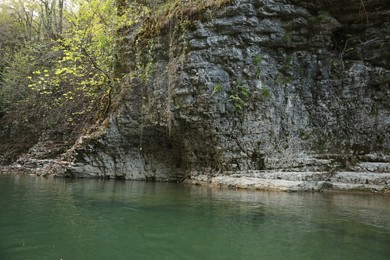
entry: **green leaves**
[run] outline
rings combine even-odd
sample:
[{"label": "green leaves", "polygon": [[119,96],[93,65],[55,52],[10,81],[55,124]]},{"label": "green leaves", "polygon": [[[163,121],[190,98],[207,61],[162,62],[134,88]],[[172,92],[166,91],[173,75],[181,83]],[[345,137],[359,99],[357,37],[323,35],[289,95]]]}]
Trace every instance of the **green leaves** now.
[{"label": "green leaves", "polygon": [[107,95],[108,89],[112,88],[112,84],[115,80],[113,76],[114,60],[116,49],[116,35],[118,30],[118,26],[122,26],[127,19],[117,15],[114,0],[95,0],[85,1],[77,0],[73,2],[77,7],[73,10],[68,10],[65,15],[68,25],[59,38],[46,43],[49,48],[48,52],[55,54],[48,57],[49,62],[43,64],[42,68],[36,69],[28,78],[30,82],[29,89],[38,93],[53,98],[52,106],[65,106],[65,103],[74,104],[75,107],[81,107],[74,103],[82,98],[84,105],[87,101],[87,106],[82,106],[89,109],[90,106],[95,106],[99,112],[107,109],[105,104],[99,104],[102,97]]},{"label": "green leaves", "polygon": [[231,89],[229,97],[229,103],[230,101],[233,105],[235,110],[243,110],[247,105],[248,98],[250,97],[250,92],[248,88],[249,87],[244,86],[237,84],[239,85],[236,85]]},{"label": "green leaves", "polygon": [[[124,29],[137,25],[150,14],[150,7],[135,1],[126,4],[126,8],[119,11],[116,0],[68,0],[65,5],[63,0],[28,0],[24,1],[10,0],[6,9],[0,8],[0,29],[7,34],[7,38],[0,37],[0,51],[7,59],[0,57],[0,104],[2,111],[18,111],[18,102],[26,104],[25,108],[34,104],[41,104],[42,108],[58,113],[58,117],[62,116],[73,118],[72,122],[76,122],[77,117],[85,117],[88,113],[90,118],[105,117],[110,108],[112,91],[120,80],[114,70],[117,60],[118,44],[123,39],[119,32]],[[153,66],[153,59],[150,53],[145,53],[148,63],[142,68],[145,72],[145,82]],[[20,41],[18,45],[13,44],[13,40]],[[46,115],[50,113],[41,111]],[[24,24],[23,20],[28,19]]]},{"label": "green leaves", "polygon": [[214,86],[213,91],[211,95],[212,96],[213,96],[217,93],[221,92],[223,89],[223,87],[219,84],[218,84]]},{"label": "green leaves", "polygon": [[[118,60],[118,45],[127,40],[120,34],[131,26],[136,33],[140,28],[139,24],[150,14],[150,8],[140,1],[126,1],[124,9],[117,10],[118,0],[8,0],[0,4],[0,111],[1,115],[0,132],[0,139],[18,142],[19,138],[27,136],[28,140],[38,139],[39,135],[53,130],[65,133],[67,137],[74,136],[98,119],[106,117],[111,107],[111,100],[113,93],[119,93],[115,90],[119,85],[122,75],[115,71]],[[141,60],[146,57],[147,63],[142,68],[145,73],[143,79],[147,80],[153,67],[152,46],[149,53],[145,53]]]}]

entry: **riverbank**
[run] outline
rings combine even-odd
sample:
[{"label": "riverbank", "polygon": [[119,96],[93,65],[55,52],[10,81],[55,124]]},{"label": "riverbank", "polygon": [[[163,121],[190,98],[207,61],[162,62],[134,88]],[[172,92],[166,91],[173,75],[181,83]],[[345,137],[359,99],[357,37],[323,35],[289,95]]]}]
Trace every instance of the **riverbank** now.
[{"label": "riverbank", "polygon": [[319,192],[327,190],[342,191],[356,191],[378,193],[390,193],[390,188],[389,183],[390,177],[390,173],[349,172],[340,172],[332,174],[324,172],[291,172],[263,171],[265,172],[237,173],[229,175],[219,175],[211,177],[203,175],[192,176],[183,182],[198,185],[225,186],[240,189],[267,190],[293,192]]},{"label": "riverbank", "polygon": [[[389,7],[385,0],[374,1],[365,5],[366,17],[360,15],[361,6],[360,2],[338,1],[337,5],[329,5],[328,1],[316,1],[310,4],[305,1],[222,1],[214,8],[202,10],[178,1],[156,5],[166,19],[159,27],[149,18],[142,22],[144,29],[131,27],[119,30],[117,61],[112,75],[124,75],[100,98],[105,111],[91,110],[91,114],[76,111],[85,111],[88,104],[73,91],[68,102],[84,102],[63,107],[67,113],[43,111],[36,112],[37,104],[51,104],[46,94],[44,103],[26,99],[33,107],[24,114],[16,113],[15,118],[4,115],[0,123],[0,165],[14,164],[6,172],[24,173],[45,176],[173,182],[257,190],[310,191],[338,190],[347,191],[384,192],[390,189],[390,66],[390,46],[386,35],[390,35],[388,16]],[[196,16],[189,15],[190,10],[196,11]],[[182,17],[193,17],[188,22]],[[39,75],[28,72],[36,79]]]},{"label": "riverbank", "polygon": [[[297,172],[275,171],[249,171],[241,172],[227,172],[223,174],[211,175],[193,173],[188,177],[179,182],[186,184],[241,189],[269,191],[296,192],[318,192],[329,191],[360,192],[390,194],[390,173],[386,172],[364,172],[342,171],[333,173],[325,172]],[[97,178],[90,176],[71,176],[67,174],[68,168],[72,166],[69,162],[54,160],[36,160],[26,165],[16,164],[9,166],[0,166],[0,174],[32,175],[45,177]],[[106,176],[107,180],[114,176]]]}]

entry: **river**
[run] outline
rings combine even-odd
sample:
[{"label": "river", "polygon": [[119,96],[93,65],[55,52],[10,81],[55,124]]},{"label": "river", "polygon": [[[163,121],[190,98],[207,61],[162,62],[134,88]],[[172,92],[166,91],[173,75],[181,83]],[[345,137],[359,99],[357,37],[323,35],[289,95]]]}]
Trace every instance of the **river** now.
[{"label": "river", "polygon": [[390,259],[390,196],[375,194],[299,193],[268,192],[224,189],[178,184],[110,180],[70,179],[59,179],[23,176],[0,175],[0,259],[197,259]]}]

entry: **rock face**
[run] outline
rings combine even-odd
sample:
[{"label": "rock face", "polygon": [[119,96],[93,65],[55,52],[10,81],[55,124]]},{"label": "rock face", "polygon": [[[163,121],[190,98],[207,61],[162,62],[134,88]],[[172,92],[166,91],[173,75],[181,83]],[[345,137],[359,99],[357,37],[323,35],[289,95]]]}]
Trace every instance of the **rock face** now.
[{"label": "rock face", "polygon": [[[376,189],[390,186],[390,3],[386,0],[359,1],[355,0],[326,1],[274,0],[237,0],[214,13],[205,13],[203,18],[184,28],[183,23],[172,24],[153,40],[153,47],[150,52],[153,67],[150,80],[130,83],[119,108],[96,136],[82,137],[69,154],[74,164],[65,174],[83,177],[112,177],[129,179],[202,182],[259,188],[318,190],[324,188],[349,189],[366,187]],[[129,43],[128,54],[130,64],[137,58]],[[337,183],[355,184],[349,188]]]}]

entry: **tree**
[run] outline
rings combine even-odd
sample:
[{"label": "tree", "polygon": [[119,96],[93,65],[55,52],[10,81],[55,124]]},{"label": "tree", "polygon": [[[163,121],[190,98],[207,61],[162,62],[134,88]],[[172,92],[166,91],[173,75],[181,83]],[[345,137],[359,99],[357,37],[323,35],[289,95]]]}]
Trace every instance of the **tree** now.
[{"label": "tree", "polygon": [[117,59],[117,43],[121,41],[120,28],[133,26],[141,21],[149,12],[149,8],[136,2],[130,3],[121,2],[126,6],[119,9],[116,0],[7,0],[0,10],[0,27],[5,29],[0,31],[7,36],[0,39],[0,44],[7,47],[0,50],[6,53],[0,61],[1,76],[0,87],[0,110],[6,113],[0,125],[0,134],[7,132],[7,140],[12,140],[11,136],[16,138],[18,134],[27,134],[21,130],[28,126],[32,135],[53,130],[65,132],[69,132],[68,136],[76,136],[78,131],[98,118],[105,118],[111,106],[111,96],[122,76],[114,73]]},{"label": "tree", "polygon": [[[114,73],[119,29],[125,26],[130,26],[140,21],[140,15],[144,15],[149,11],[146,7],[135,4],[127,7],[125,11],[118,11],[115,0],[96,0],[82,1],[74,1],[75,8],[64,12],[66,19],[67,27],[58,37],[53,37],[48,52],[51,56],[46,59],[51,61],[33,73],[30,77],[31,82],[30,89],[44,95],[53,96],[53,105],[63,105],[67,102],[72,103],[82,101],[85,109],[99,111],[99,116],[104,117],[110,106],[112,89],[119,79]],[[78,111],[79,114],[86,111]],[[82,104],[77,104],[79,108]]]}]

